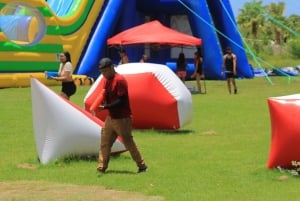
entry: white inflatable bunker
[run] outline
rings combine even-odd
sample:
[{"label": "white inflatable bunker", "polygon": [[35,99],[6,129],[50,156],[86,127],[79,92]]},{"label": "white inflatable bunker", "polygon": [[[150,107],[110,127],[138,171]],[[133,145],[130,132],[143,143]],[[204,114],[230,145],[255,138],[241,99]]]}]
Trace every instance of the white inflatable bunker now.
[{"label": "white inflatable bunker", "polygon": [[[178,129],[192,121],[192,97],[190,92],[187,88],[171,69],[164,65],[149,63],[128,63],[116,67],[116,71],[124,76],[128,82],[128,86],[131,110],[132,110],[133,128],[140,129],[147,129],[151,128],[158,129]],[[103,88],[103,83],[100,81],[104,79],[100,75],[89,91],[84,100],[86,110],[87,112],[97,99],[97,95],[100,94]],[[97,117],[104,121],[105,117],[108,114],[104,112],[96,113]]]},{"label": "white inflatable bunker", "polygon": [[[33,124],[35,141],[39,158],[41,163],[45,164],[55,159],[66,156],[75,155],[97,154],[99,150],[100,144],[101,129],[104,123],[89,113],[69,101],[64,99],[44,85],[35,78],[31,78],[31,88],[32,104]],[[126,149],[120,139],[117,139],[112,148],[112,154],[120,153],[126,151]]]}]

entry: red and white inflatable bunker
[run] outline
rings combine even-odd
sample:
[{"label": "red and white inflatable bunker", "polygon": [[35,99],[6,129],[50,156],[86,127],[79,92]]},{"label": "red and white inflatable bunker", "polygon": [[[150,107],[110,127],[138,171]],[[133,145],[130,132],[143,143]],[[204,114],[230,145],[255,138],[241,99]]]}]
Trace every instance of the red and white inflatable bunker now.
[{"label": "red and white inflatable bunker", "polygon": [[269,110],[271,119],[271,144],[268,162],[267,167],[271,169],[279,166],[283,168],[293,168],[292,163],[294,161],[300,162],[300,126],[299,122],[300,116],[300,94],[295,94],[293,95],[284,96],[278,97],[273,97],[268,99]]},{"label": "red and white inflatable bunker", "polygon": [[[68,156],[94,154],[98,154],[100,147],[101,133],[101,129],[103,125],[103,122],[78,106],[67,100],[66,100],[34,78],[31,78],[32,113],[33,119],[34,136],[39,159],[42,164],[45,164],[56,159]],[[112,146],[112,154],[120,153],[127,150],[119,137]]]},{"label": "red and white inflatable bunker", "polygon": [[[130,100],[130,105],[132,110],[133,128],[140,129],[148,129],[152,128],[157,129],[178,129],[192,121],[192,97],[190,92],[187,88],[171,69],[164,65],[149,63],[128,63],[116,67],[116,71],[121,74],[124,75],[128,83],[129,96]],[[101,81],[103,77],[100,75],[88,92],[84,100],[86,110],[90,111],[91,106],[98,105],[103,88]],[[103,121],[104,121],[107,113],[103,112],[99,112],[95,115]]]}]

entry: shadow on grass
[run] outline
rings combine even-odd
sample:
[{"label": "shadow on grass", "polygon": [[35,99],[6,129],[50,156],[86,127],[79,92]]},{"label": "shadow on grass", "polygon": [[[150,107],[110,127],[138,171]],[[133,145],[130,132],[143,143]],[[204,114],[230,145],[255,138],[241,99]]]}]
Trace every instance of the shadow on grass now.
[{"label": "shadow on grass", "polygon": [[97,172],[97,176],[98,178],[102,177],[106,175],[112,174],[116,174],[131,175],[137,175],[138,173],[131,171],[130,171],[122,170],[124,171],[120,170],[107,170],[105,173]]},{"label": "shadow on grass", "polygon": [[194,131],[192,130],[160,130],[156,132],[163,134],[178,135],[185,135],[194,133]]},{"label": "shadow on grass", "polygon": [[[70,163],[82,161],[87,162],[97,162],[98,160],[98,154],[92,154],[88,155],[72,155],[56,160],[55,163],[58,164],[62,163],[66,164],[70,164]],[[120,157],[122,153],[118,154],[113,154],[110,156],[110,160],[112,160],[116,159]],[[130,156],[129,158],[125,157],[122,158],[130,160]]]},{"label": "shadow on grass", "polygon": [[133,175],[138,174],[136,172],[124,170],[108,170],[104,173],[98,173],[101,174],[128,174],[132,175],[135,174]]},{"label": "shadow on grass", "polygon": [[[185,129],[179,130],[157,130],[153,129],[152,131],[151,129],[152,133],[158,134],[169,135],[189,135],[193,134],[208,135],[216,135],[217,133],[216,131],[212,130],[201,131]],[[147,132],[148,134],[149,130],[139,130],[139,132]]]},{"label": "shadow on grass", "polygon": [[174,135],[183,135],[192,134],[196,132],[193,130],[154,130],[159,134]]},{"label": "shadow on grass", "polygon": [[[62,158],[60,161],[64,163],[68,163],[66,164],[73,162],[82,161],[93,162],[98,161],[98,155],[94,154],[90,154],[92,155],[72,155]],[[58,160],[57,162],[59,162]]]}]

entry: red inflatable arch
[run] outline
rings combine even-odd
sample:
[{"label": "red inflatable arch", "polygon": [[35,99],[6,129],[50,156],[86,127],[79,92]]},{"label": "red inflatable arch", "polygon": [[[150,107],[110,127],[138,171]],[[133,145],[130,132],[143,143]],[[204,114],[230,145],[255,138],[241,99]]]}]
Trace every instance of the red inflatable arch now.
[{"label": "red inflatable arch", "polygon": [[300,116],[300,94],[278,97],[269,98],[268,101],[269,108],[271,120],[271,144],[269,157],[267,167],[270,168],[274,168],[278,166],[285,168],[292,168],[292,161],[300,162],[300,126],[299,122]]},{"label": "red inflatable arch", "polygon": [[[124,75],[128,83],[129,95],[132,112],[133,124],[133,128],[144,129],[154,128],[155,129],[177,129],[192,121],[192,99],[190,91],[186,87],[170,69],[166,66],[158,64],[146,63],[131,63],[127,64],[119,65],[116,69],[117,72]],[[103,79],[101,75],[96,81],[87,94],[84,100],[86,110],[90,111],[90,108],[100,104],[101,98],[100,98],[103,88],[101,80]],[[102,120],[104,120],[107,113],[103,112],[99,113],[95,115]]]}]

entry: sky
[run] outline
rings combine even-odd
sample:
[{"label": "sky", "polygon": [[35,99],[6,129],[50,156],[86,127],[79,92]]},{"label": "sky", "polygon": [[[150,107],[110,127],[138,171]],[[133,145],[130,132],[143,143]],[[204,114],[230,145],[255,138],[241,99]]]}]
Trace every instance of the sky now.
[{"label": "sky", "polygon": [[[290,14],[295,14],[300,15],[300,5],[299,0],[262,0],[262,5],[267,5],[271,3],[273,3],[284,2],[286,5],[286,10],[284,15],[287,16],[292,15]],[[231,5],[235,16],[237,16],[239,13],[239,9],[243,8],[244,4],[247,2],[252,2],[252,0],[230,0]]]}]

